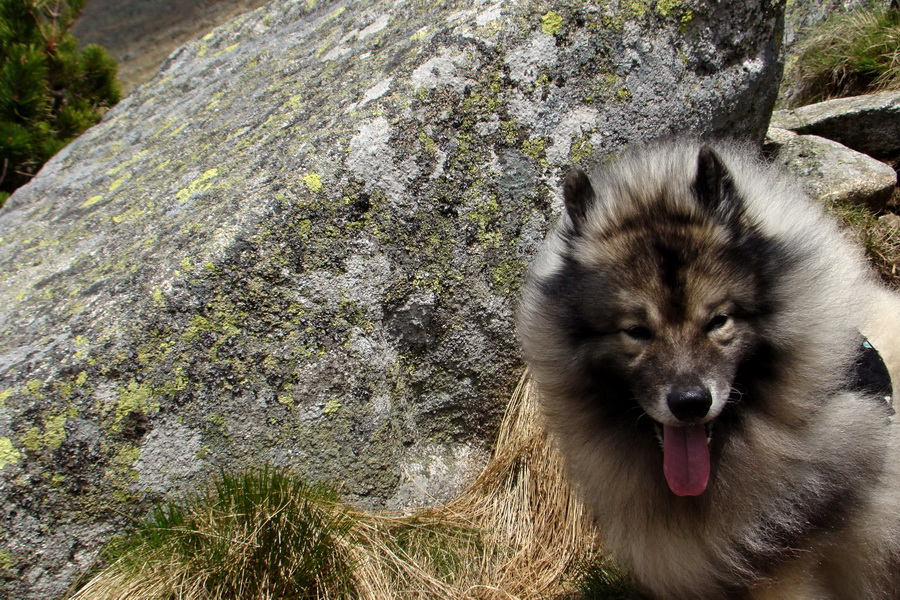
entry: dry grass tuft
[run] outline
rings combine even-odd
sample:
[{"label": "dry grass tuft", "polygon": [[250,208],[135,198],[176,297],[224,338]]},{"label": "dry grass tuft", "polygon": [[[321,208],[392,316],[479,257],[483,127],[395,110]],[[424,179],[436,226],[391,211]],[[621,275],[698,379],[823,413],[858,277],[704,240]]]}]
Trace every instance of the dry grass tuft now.
[{"label": "dry grass tuft", "polygon": [[896,289],[900,290],[900,228],[886,220],[875,215],[867,207],[851,203],[841,202],[826,206],[827,211],[837,216],[841,221],[865,248],[867,256],[874,267],[884,281]]},{"label": "dry grass tuft", "polygon": [[[278,497],[275,510],[243,506],[236,511],[260,513],[240,527],[234,526],[235,506],[213,508],[212,496],[204,496],[209,502],[193,502],[194,512],[178,531],[155,529],[131,539],[117,559],[71,596],[71,600],[269,600],[293,598],[357,598],[361,600],[466,599],[537,599],[568,594],[571,567],[593,562],[595,532],[581,505],[562,476],[561,458],[547,441],[534,405],[533,390],[524,375],[510,402],[491,462],[465,494],[448,504],[403,515],[374,514],[351,509],[319,491],[298,487],[292,491],[301,501]],[[199,548],[209,539],[225,543],[213,544],[222,555],[210,560]],[[267,568],[258,573],[246,556],[263,551]],[[307,572],[292,572],[297,560],[311,555]],[[299,528],[305,532],[292,541],[289,532]],[[164,514],[156,523],[170,523]],[[262,545],[280,547],[277,553]]]}]

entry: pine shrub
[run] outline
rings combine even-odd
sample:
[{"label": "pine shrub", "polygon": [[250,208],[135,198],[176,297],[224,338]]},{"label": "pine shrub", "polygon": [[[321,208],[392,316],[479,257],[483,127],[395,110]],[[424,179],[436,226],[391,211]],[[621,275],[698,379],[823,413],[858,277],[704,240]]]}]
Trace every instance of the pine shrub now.
[{"label": "pine shrub", "polygon": [[86,0],[0,0],[0,206],[13,191],[28,182],[46,161],[73,139],[99,120],[105,111],[119,101],[121,93],[117,77],[117,65],[102,47],[93,44],[79,50],[77,40],[68,32],[83,9]]}]

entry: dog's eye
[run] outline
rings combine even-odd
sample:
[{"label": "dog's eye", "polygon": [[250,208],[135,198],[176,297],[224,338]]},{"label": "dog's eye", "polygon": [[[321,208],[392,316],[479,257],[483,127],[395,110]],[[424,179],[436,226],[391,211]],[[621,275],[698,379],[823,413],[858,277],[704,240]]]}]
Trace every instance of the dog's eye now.
[{"label": "dog's eye", "polygon": [[707,324],[706,328],[707,332],[711,332],[721,328],[727,324],[730,320],[730,316],[726,314],[720,314],[713,317]]},{"label": "dog's eye", "polygon": [[652,339],[653,335],[652,331],[648,328],[643,326],[634,325],[625,328],[623,331],[628,337],[638,341],[648,341]]}]

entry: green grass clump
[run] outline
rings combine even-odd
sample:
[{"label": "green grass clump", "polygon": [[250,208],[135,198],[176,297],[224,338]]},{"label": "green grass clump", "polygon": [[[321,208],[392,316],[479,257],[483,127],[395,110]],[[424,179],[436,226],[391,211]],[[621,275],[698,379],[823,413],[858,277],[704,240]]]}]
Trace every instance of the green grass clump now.
[{"label": "green grass clump", "polygon": [[835,13],[813,29],[797,48],[795,61],[788,66],[785,81],[794,82],[786,100],[792,106],[799,106],[832,98],[850,96],[879,91],[900,89],[900,10],[882,6],[866,5],[847,12]]},{"label": "green grass clump", "polygon": [[[354,523],[352,516],[339,504],[336,492],[330,488],[307,485],[286,470],[268,467],[232,475],[224,473],[204,491],[180,503],[171,502],[159,505],[130,533],[110,545],[104,553],[120,575],[120,584],[110,586],[124,597],[134,597],[132,587],[142,588],[145,598],[214,599],[273,599],[298,600],[351,597],[350,561],[342,548],[343,539]],[[91,597],[87,590],[81,590],[86,597]]]}]

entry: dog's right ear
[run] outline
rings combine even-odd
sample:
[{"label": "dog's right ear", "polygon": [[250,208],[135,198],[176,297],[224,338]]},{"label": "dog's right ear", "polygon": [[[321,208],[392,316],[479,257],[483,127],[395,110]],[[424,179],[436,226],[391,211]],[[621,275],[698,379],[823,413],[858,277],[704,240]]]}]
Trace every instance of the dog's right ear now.
[{"label": "dog's right ear", "polygon": [[699,202],[710,214],[715,215],[725,224],[734,226],[738,225],[743,209],[743,205],[736,191],[732,177],[724,163],[712,148],[704,145],[698,152],[697,165],[697,174],[693,186],[694,193]]},{"label": "dog's right ear", "polygon": [[566,175],[563,185],[563,196],[566,209],[574,228],[576,234],[581,234],[588,210],[595,200],[595,194],[588,176],[582,171],[578,169],[573,169]]}]

